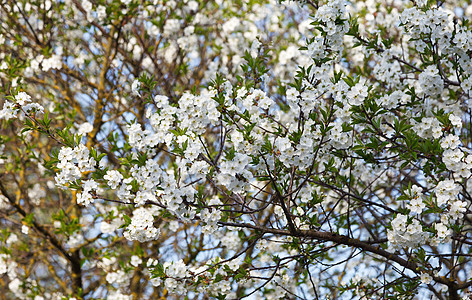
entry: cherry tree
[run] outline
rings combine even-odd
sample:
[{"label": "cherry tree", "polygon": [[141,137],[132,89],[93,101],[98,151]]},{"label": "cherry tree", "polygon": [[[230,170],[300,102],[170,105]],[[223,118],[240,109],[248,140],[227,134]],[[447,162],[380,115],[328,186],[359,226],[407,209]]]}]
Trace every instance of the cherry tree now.
[{"label": "cherry tree", "polygon": [[5,298],[26,299],[413,299],[468,299],[472,283],[472,180],[472,138],[470,100],[472,85],[472,8],[467,1],[320,1],[124,0],[6,1],[0,3],[0,71],[2,99],[0,109],[0,284]]}]

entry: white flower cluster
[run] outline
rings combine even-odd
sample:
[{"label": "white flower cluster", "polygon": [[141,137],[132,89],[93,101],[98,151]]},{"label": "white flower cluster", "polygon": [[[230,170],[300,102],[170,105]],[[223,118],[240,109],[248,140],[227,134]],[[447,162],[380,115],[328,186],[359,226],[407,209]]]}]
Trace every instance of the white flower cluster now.
[{"label": "white flower cluster", "polygon": [[[81,178],[82,172],[93,171],[95,170],[96,162],[94,158],[90,156],[90,151],[85,145],[81,144],[74,148],[68,147],[62,147],[58,155],[59,162],[56,167],[60,169],[60,171],[55,177],[56,184],[60,187],[66,188],[68,183],[72,181],[75,181]],[[90,187],[93,188],[93,185]]]},{"label": "white flower cluster", "polygon": [[[11,256],[8,254],[1,253],[0,256],[0,275],[7,274],[9,275],[7,276],[11,276],[15,274],[15,270],[17,265],[15,261],[11,260]],[[10,273],[11,271],[11,275]]]},{"label": "white flower cluster", "polygon": [[75,248],[84,243],[84,236],[79,232],[75,232],[71,235],[70,235],[68,240],[66,244],[68,248]]},{"label": "white flower cluster", "polygon": [[444,88],[444,84],[443,80],[439,74],[439,72],[436,66],[428,66],[419,76],[418,84],[419,84],[418,94],[420,95],[433,96],[437,96],[441,94]]},{"label": "white flower cluster", "polygon": [[[250,161],[250,157],[243,153],[236,153],[234,158],[230,160],[226,160],[222,161],[221,165],[220,172],[217,177],[219,183],[223,186],[225,186],[236,193],[244,193],[248,185],[248,181],[253,178],[253,174],[249,171],[248,165]],[[238,176],[235,175],[238,174]]]},{"label": "white flower cluster", "polygon": [[426,139],[435,138],[439,138],[441,137],[443,133],[442,131],[442,127],[440,123],[437,119],[436,117],[426,117],[422,118],[421,122],[415,124],[413,128],[419,137]]},{"label": "white flower cluster", "polygon": [[421,273],[420,279],[422,283],[426,284],[430,284],[432,280],[432,277],[427,273]]},{"label": "white flower cluster", "polygon": [[403,105],[409,102],[410,98],[410,96],[401,91],[396,90],[390,94],[380,97],[377,102],[379,105],[387,109],[391,109],[396,108],[398,104],[402,104]]},{"label": "white flower cluster", "polygon": [[4,105],[2,110],[0,110],[0,119],[8,120],[16,117],[19,108],[15,107],[15,103],[5,100]]},{"label": "white flower cluster", "polygon": [[443,149],[449,149],[453,150],[457,148],[460,144],[460,140],[458,136],[452,134],[448,134],[448,135],[441,139],[441,144],[440,144]]},{"label": "white flower cluster", "polygon": [[362,80],[351,88],[347,94],[347,98],[350,105],[354,106],[358,106],[362,104],[364,100],[368,95],[368,88],[365,84],[365,80]]},{"label": "white flower cluster", "polygon": [[391,223],[392,229],[387,231],[387,235],[390,245],[394,249],[400,249],[406,247],[416,247],[425,243],[427,236],[428,235],[424,232],[420,223],[417,219],[413,219],[408,223],[408,215],[398,214],[395,219]]},{"label": "white flower cluster", "polygon": [[347,148],[352,145],[352,139],[350,133],[348,132],[343,131],[342,124],[341,122],[337,122],[333,124],[333,127],[329,133],[330,139],[330,144],[335,148],[339,149],[343,149]]},{"label": "white flower cluster", "polygon": [[200,216],[201,220],[206,224],[202,227],[202,232],[206,234],[211,234],[215,232],[218,228],[217,223],[221,218],[221,212],[218,207],[222,206],[222,204],[220,200],[216,197],[212,197],[208,203],[208,207],[216,206],[210,209],[209,208],[205,208],[200,212]]},{"label": "white flower cluster", "polygon": [[94,199],[91,194],[91,192],[96,191],[99,187],[98,183],[92,179],[88,180],[87,180],[82,183],[82,192],[77,193],[77,204],[81,204],[82,205],[87,206],[92,203],[93,203]]},{"label": "white flower cluster", "polygon": [[408,196],[410,197],[410,201],[407,207],[410,211],[410,214],[415,215],[420,215],[426,206],[423,200],[423,195],[422,190],[419,186],[415,185],[414,184],[411,188],[411,192]]},{"label": "white flower cluster", "polygon": [[[388,238],[391,245],[394,249],[398,249],[402,247],[414,247],[427,242],[434,244],[447,241],[450,237],[451,233],[450,226],[463,216],[466,211],[467,203],[459,199],[460,186],[452,179],[439,181],[434,189],[436,202],[436,205],[441,209],[442,213],[437,216],[437,222],[433,224],[436,235],[430,235],[423,231],[420,221],[422,220],[422,215],[426,206],[425,201],[429,201],[424,195],[421,187],[414,185],[404,193],[409,199],[407,207],[410,211],[410,216],[417,216],[409,219],[406,215],[399,214],[391,223],[392,229],[388,231]],[[435,217],[431,214],[428,214],[429,218]]]},{"label": "white flower cluster", "polygon": [[179,110],[176,112],[181,122],[180,126],[183,128],[190,128],[197,135],[204,133],[208,124],[217,125],[219,119],[220,113],[217,109],[217,102],[211,99],[216,93],[214,89],[203,91],[199,97],[186,92],[179,100]]},{"label": "white flower cluster", "polygon": [[160,229],[154,227],[154,208],[147,208],[141,207],[134,210],[133,215],[131,219],[131,224],[129,225],[123,235],[130,241],[134,240],[138,240],[140,242],[146,242],[158,239],[160,234]]},{"label": "white flower cluster", "polygon": [[19,92],[15,97],[16,103],[21,106],[24,106],[26,103],[31,101],[31,96],[24,92]]},{"label": "white flower cluster", "polygon": [[113,219],[113,221],[112,222],[108,222],[104,221],[100,223],[100,231],[105,234],[110,234],[112,233],[120,227],[123,223],[123,222],[121,219],[122,216],[118,216],[117,218]]},{"label": "white flower cluster", "polygon": [[[311,57],[318,59],[322,59],[332,52],[339,55],[343,49],[343,35],[349,30],[346,18],[346,6],[344,1],[340,0],[336,0],[334,1],[330,1],[325,5],[321,6],[317,11],[315,16],[315,20],[319,21],[324,25],[323,29],[327,34],[326,39],[320,36],[316,38],[314,42],[308,45],[308,51]],[[338,19],[344,20],[344,22],[337,22]]]},{"label": "white flower cluster", "polygon": [[[394,97],[390,98],[388,94],[383,96],[381,102],[384,103],[385,108],[390,109],[395,107],[397,100],[396,93],[402,93],[402,90],[405,86],[405,80],[402,80],[404,76],[402,75],[398,75],[402,73],[400,63],[392,58],[395,56],[401,56],[401,51],[394,46],[392,48],[380,53],[373,53],[373,57],[376,59],[376,63],[374,67],[373,71],[378,79],[394,90],[391,95]],[[406,97],[401,99],[402,103],[406,103],[408,99]],[[363,58],[363,54],[359,53],[358,55]],[[361,63],[363,59],[360,59]]]},{"label": "white flower cluster", "polygon": [[437,201],[437,205],[440,206],[447,203],[448,201],[452,201],[456,199],[460,191],[460,187],[453,181],[455,180],[443,180],[438,183],[435,189],[436,197]]},{"label": "white flower cluster", "polygon": [[93,125],[91,123],[87,122],[84,122],[86,123],[82,123],[79,127],[78,125],[77,134],[80,135],[85,135],[93,130]]},{"label": "white flower cluster", "polygon": [[[426,200],[421,188],[415,185],[408,189],[405,194],[409,197],[410,201],[407,205],[411,216],[415,216],[418,218],[408,218],[406,215],[400,214],[391,222],[392,230],[389,230],[387,235],[391,246],[395,249],[399,249],[403,247],[415,247],[427,242],[436,245],[440,242],[447,242],[452,232],[449,228],[454,223],[463,216],[466,211],[467,203],[459,199],[460,186],[452,179],[440,181],[434,189],[436,204],[443,212],[438,216],[439,222],[433,223],[433,227],[437,235],[430,235],[423,231],[420,221],[424,210],[426,206],[425,202]],[[430,213],[428,217],[433,217]]]},{"label": "white flower cluster", "polygon": [[442,159],[446,166],[448,170],[449,170],[464,178],[468,178],[471,174],[472,164],[472,154],[465,157],[463,152],[458,148],[454,149],[448,149],[444,151]]},{"label": "white flower cluster", "polygon": [[131,295],[126,295],[126,293],[123,293],[117,290],[118,291],[111,291],[107,297],[108,300],[132,300],[133,298],[133,296]]},{"label": "white flower cluster", "polygon": [[21,109],[24,113],[29,114],[33,112],[40,114],[44,112],[44,108],[40,104],[36,103],[31,103],[31,96],[24,92],[19,92],[15,97],[15,102],[10,102],[12,101],[5,100],[3,108],[0,111],[0,119],[8,120],[11,119],[16,118]]},{"label": "white flower cluster", "polygon": [[115,283],[120,285],[125,283],[128,282],[129,278],[129,276],[122,270],[120,269],[114,272],[108,272],[106,276],[106,279],[108,283],[113,284]]},{"label": "white flower cluster", "polygon": [[463,79],[461,83],[461,87],[468,96],[472,96],[471,94],[472,92],[472,77],[468,77],[464,79]]},{"label": "white flower cluster", "polygon": [[439,51],[450,51],[454,49],[447,49],[450,47],[451,31],[453,27],[453,18],[451,13],[441,8],[434,8],[424,11],[416,7],[404,9],[400,17],[400,20],[410,35],[412,39],[417,40],[416,47],[418,51],[423,52],[425,44],[420,37],[423,35],[431,35],[433,42],[437,44]]},{"label": "white flower cluster", "polygon": [[130,145],[139,151],[143,151],[153,147],[157,145],[159,141],[149,130],[142,130],[141,125],[139,124],[132,124],[127,127],[127,132],[129,137],[128,141]]},{"label": "white flower cluster", "polygon": [[451,235],[451,231],[452,230],[448,229],[447,225],[441,222],[435,224],[435,229],[437,234],[437,238],[442,241],[446,242],[448,241],[444,239],[446,239]]},{"label": "white flower cluster", "polygon": [[33,185],[33,187],[28,190],[28,197],[29,197],[32,204],[34,205],[38,205],[41,203],[41,199],[45,197],[46,197],[47,193],[46,192],[41,186],[41,184],[37,183]]},{"label": "white flower cluster", "polygon": [[445,211],[446,213],[441,216],[441,221],[445,226],[452,222],[452,223],[463,216],[467,209],[466,210],[467,203],[459,199],[459,192],[461,191],[461,187],[452,180],[443,180],[438,183],[435,189],[436,199],[438,206],[443,206],[445,203]]},{"label": "white flower cluster", "polygon": [[[185,293],[186,289],[181,281],[186,279],[194,277],[188,272],[188,268],[185,264],[181,258],[180,260],[171,262],[166,262],[162,265],[167,278],[164,281],[164,284],[167,289],[172,292],[180,295]],[[148,268],[152,271],[152,269],[157,265],[157,261],[150,259],[147,263]],[[158,277],[151,280],[154,286],[158,286],[163,283],[160,277]]]},{"label": "white flower cluster", "polygon": [[[206,284],[197,286],[197,290],[199,293],[222,294],[230,295],[232,298],[236,298],[234,292],[231,292],[231,283],[229,280],[221,279],[227,277],[232,272],[236,271],[241,265],[241,259],[238,258],[224,264],[229,269],[228,272],[218,267],[213,273],[208,272],[208,266],[219,263],[219,259],[214,259],[208,262],[208,265],[204,265],[200,267],[190,267],[185,264],[182,259],[164,263],[163,268],[165,275],[165,279],[163,280],[158,277],[151,280],[154,286],[164,285],[164,287],[173,293],[181,295],[187,292],[186,286],[189,287],[194,286],[200,278],[206,278]],[[157,261],[150,259],[147,264],[152,274],[152,269],[156,267]],[[215,278],[221,278],[216,281]],[[194,276],[198,273],[198,277]]]},{"label": "white flower cluster", "polygon": [[119,171],[115,170],[108,170],[105,176],[104,175],[104,179],[108,181],[109,188],[116,189],[121,182],[123,178],[122,174]]}]

